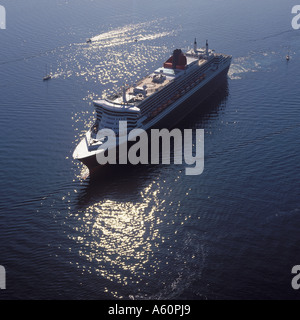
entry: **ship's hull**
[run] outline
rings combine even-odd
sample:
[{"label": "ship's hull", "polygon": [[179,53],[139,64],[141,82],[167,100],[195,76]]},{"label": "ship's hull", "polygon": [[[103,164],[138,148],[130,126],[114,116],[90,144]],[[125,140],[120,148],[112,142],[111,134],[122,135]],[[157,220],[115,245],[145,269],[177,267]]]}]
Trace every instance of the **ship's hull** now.
[{"label": "ship's hull", "polygon": [[[227,75],[230,65],[228,66],[208,82],[192,94],[187,93],[186,96],[187,96],[185,100],[156,122],[145,130],[149,131],[153,128],[164,128],[171,129],[198,106],[206,99],[213,94],[226,79]],[[104,166],[99,164],[95,154],[88,157],[77,159],[87,166],[91,174]],[[118,147],[116,147],[117,160],[118,158]],[[130,147],[130,143],[128,143],[128,148]],[[170,110],[172,107],[170,105]]]},{"label": "ship's hull", "polygon": [[226,80],[229,68],[229,66],[222,71],[215,77],[189,97],[184,100],[181,104],[153,125],[151,128],[165,128],[169,129],[172,128],[183,119],[204,101],[214,93],[222,83]]}]

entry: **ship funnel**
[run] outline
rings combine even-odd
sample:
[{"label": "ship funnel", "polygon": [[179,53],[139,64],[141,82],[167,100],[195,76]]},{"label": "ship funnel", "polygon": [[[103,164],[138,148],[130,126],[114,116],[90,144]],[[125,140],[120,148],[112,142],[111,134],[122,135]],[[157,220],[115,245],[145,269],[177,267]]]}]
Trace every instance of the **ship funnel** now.
[{"label": "ship funnel", "polygon": [[173,56],[172,67],[173,69],[177,69],[176,68],[179,63],[179,58],[181,54],[182,50],[181,52],[181,49],[175,49],[173,52]]},{"label": "ship funnel", "polygon": [[194,53],[197,53],[197,42],[195,37],[194,46]]}]

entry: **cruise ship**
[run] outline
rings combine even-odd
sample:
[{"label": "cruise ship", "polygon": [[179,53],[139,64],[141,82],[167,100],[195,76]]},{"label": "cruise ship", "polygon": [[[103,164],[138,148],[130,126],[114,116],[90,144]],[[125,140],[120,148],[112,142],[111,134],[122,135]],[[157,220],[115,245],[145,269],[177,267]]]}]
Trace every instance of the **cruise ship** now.
[{"label": "cruise ship", "polygon": [[94,124],[87,132],[74,151],[73,158],[78,160],[85,164],[91,172],[100,165],[97,161],[97,153],[104,152],[100,147],[104,143],[104,139],[97,139],[97,132],[102,129],[110,129],[114,131],[117,138],[119,133],[119,121],[127,121],[127,126],[128,132],[133,129],[140,128],[144,130],[148,130],[154,128],[172,127],[182,119],[204,100],[210,96],[226,78],[231,62],[232,57],[229,55],[218,53],[210,49],[206,40],[206,46],[202,48],[198,48],[196,39],[195,39],[193,48],[184,53],[181,49],[175,49],[171,57],[159,68],[139,81],[134,85],[129,87],[125,87],[113,96],[94,101],[97,118]]}]

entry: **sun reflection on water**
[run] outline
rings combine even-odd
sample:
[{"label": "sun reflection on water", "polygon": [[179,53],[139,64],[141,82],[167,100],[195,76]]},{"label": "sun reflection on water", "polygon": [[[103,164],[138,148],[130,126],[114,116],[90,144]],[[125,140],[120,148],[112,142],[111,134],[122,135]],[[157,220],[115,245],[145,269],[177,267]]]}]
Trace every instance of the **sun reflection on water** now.
[{"label": "sun reflection on water", "polygon": [[83,257],[88,262],[92,262],[95,267],[94,271],[106,279],[125,286],[129,283],[138,284],[147,271],[150,258],[153,256],[153,248],[162,238],[157,225],[161,222],[155,218],[155,213],[161,203],[156,196],[159,190],[157,190],[149,196],[151,189],[151,183],[141,194],[141,199],[138,203],[113,201],[109,199],[97,202],[87,207],[81,217],[82,220],[81,231],[78,235],[70,235],[71,239],[80,245],[79,256]]},{"label": "sun reflection on water", "polygon": [[91,42],[75,43],[53,50],[59,54],[59,61],[56,67],[53,66],[52,74],[53,78],[61,78],[77,77],[82,78],[87,82],[101,83],[103,85],[107,85],[117,83],[122,79],[127,79],[133,76],[140,76],[144,75],[146,63],[153,62],[160,58],[158,55],[163,55],[170,50],[165,46],[156,46],[150,43],[154,40],[165,37],[175,36],[176,32],[168,27],[166,19],[157,19],[150,21],[139,23],[126,25],[91,37]]},{"label": "sun reflection on water", "polygon": [[[188,226],[195,224],[195,217],[190,213],[185,213],[182,204],[182,199],[177,200],[174,191],[183,176],[179,175],[162,180],[159,176],[149,182],[144,184],[135,195],[128,196],[134,190],[122,191],[116,196],[117,189],[125,186],[121,183],[117,186],[112,186],[98,194],[96,189],[92,196],[93,198],[83,202],[75,213],[70,210],[64,224],[68,227],[66,234],[71,243],[70,247],[73,253],[73,257],[70,263],[80,270],[95,275],[101,279],[101,283],[106,283],[104,291],[109,295],[119,299],[131,297],[135,299],[154,299],[178,297],[180,293],[196,279],[201,276],[205,255],[204,244],[201,238],[201,234]],[[126,200],[122,202],[122,192]],[[191,192],[190,188],[186,188]]]}]

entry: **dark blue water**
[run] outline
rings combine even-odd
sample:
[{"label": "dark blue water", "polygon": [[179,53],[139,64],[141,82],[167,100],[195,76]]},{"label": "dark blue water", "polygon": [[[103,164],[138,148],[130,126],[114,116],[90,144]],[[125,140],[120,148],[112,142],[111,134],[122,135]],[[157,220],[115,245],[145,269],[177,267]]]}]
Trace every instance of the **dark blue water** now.
[{"label": "dark blue water", "polygon": [[[184,1],[136,1],[40,0],[14,1],[2,0],[0,4],[6,6],[7,30],[0,30],[0,262],[7,270],[7,289],[0,291],[0,299],[266,299],[299,299],[300,293],[291,288],[291,268],[300,263],[300,143],[299,89],[300,85],[300,34],[291,27],[291,8],[297,2],[288,0],[242,1],[233,0],[223,1],[196,0]],[[174,48],[188,49],[196,36],[199,44],[205,44],[206,38],[216,51],[234,55],[228,81],[209,99],[179,124],[179,128],[205,129],[205,169],[201,176],[185,176],[185,165],[148,165],[116,170],[98,179],[85,178],[86,169],[72,159],[72,152],[95,118],[92,100],[119,87],[125,82],[130,83],[161,65]],[[49,82],[42,82],[46,66],[54,76]],[[289,49],[292,57],[289,63],[284,60]],[[91,37],[93,44],[87,44],[86,39]]]}]

